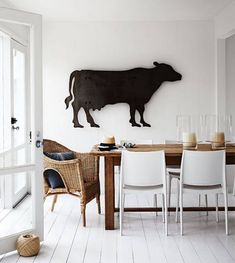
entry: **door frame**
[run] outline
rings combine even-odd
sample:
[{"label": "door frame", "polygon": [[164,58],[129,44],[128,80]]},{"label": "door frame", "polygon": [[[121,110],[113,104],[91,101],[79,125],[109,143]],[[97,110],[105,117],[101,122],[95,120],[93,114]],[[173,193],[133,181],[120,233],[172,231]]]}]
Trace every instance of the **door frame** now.
[{"label": "door frame", "polygon": [[[34,115],[31,121],[31,124],[33,128],[32,133],[32,144],[36,145],[36,141],[43,141],[43,130],[42,107],[42,19],[41,15],[30,13],[23,11],[8,8],[0,7],[0,22],[5,22],[24,25],[29,27],[29,35],[30,37],[29,42],[30,48],[29,52],[30,56],[30,69],[29,73],[31,77],[29,85],[30,85],[34,101],[32,102],[31,109],[38,109],[33,111]],[[15,243],[17,236],[23,233],[33,232],[38,235],[41,241],[43,240],[44,225],[43,210],[43,187],[42,164],[42,148],[35,148],[35,165],[21,166],[12,167],[9,169],[0,169],[0,174],[7,174],[21,171],[32,170],[36,171],[32,177],[32,211],[32,229],[19,233],[11,235],[5,238],[0,239],[0,254],[15,250],[16,248]]]}]

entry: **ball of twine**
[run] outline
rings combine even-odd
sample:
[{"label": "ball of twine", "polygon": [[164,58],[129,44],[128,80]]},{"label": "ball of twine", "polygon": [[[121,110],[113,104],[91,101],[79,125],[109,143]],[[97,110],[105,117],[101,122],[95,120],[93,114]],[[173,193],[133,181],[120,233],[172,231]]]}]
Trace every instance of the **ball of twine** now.
[{"label": "ball of twine", "polygon": [[19,254],[19,255],[27,257],[34,256],[38,254],[40,249],[40,242],[39,237],[33,234],[26,234],[19,236],[19,237],[16,244],[16,248]]}]

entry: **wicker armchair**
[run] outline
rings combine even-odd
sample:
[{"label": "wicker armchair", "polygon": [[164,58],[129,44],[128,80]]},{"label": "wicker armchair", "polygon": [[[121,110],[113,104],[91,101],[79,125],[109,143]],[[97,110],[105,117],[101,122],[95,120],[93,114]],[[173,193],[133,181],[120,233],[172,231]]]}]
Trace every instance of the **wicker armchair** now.
[{"label": "wicker armchair", "polygon": [[[76,159],[71,160],[59,161],[52,159],[48,157],[44,154],[44,190],[45,194],[44,199],[50,195],[54,195],[51,211],[53,211],[59,194],[69,194],[74,196],[80,198],[81,212],[82,214],[83,226],[86,226],[86,217],[85,213],[86,209],[86,204],[95,198],[97,203],[98,208],[98,212],[100,215],[100,195],[99,172],[99,160],[98,158],[87,153],[80,153],[74,152]],[[45,176],[45,170],[52,169],[58,172],[64,184],[64,188],[51,188]],[[55,141],[44,139],[44,152],[67,152],[71,150],[60,144]]]}]

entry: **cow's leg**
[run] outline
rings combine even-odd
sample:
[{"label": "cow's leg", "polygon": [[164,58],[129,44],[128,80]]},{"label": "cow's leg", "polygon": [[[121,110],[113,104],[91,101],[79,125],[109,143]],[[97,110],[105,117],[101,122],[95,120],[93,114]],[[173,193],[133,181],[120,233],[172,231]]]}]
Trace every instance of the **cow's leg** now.
[{"label": "cow's leg", "polygon": [[137,109],[139,111],[140,115],[140,121],[143,125],[145,127],[151,127],[151,125],[145,122],[143,115],[145,110],[145,108],[143,104],[142,106],[138,106]]},{"label": "cow's leg", "polygon": [[73,119],[74,127],[84,128],[82,127],[85,127],[81,125],[78,120],[78,113],[81,107],[80,106],[79,107],[77,103],[73,102],[72,104],[73,110],[73,116],[74,114]]},{"label": "cow's leg", "polygon": [[94,122],[94,120],[89,111],[89,108],[84,108],[86,114],[87,122],[91,124],[90,125],[91,127],[95,127],[99,128],[100,126]]},{"label": "cow's leg", "polygon": [[135,118],[135,114],[136,108],[132,105],[130,105],[130,117],[131,117],[129,121],[132,125],[132,127],[141,127],[141,125],[137,123],[136,124]]}]

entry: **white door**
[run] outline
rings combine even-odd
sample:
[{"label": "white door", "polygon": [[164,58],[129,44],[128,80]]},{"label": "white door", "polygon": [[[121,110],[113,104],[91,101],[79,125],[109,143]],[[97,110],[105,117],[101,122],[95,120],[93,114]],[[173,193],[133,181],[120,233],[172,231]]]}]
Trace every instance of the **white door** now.
[{"label": "white door", "polygon": [[[4,147],[12,150],[11,158],[13,158],[11,162],[18,165],[23,164],[29,161],[31,157],[31,152],[29,151],[30,133],[30,107],[29,109],[30,104],[28,78],[29,74],[28,61],[29,57],[27,55],[28,45],[20,43],[13,39],[8,35],[2,35],[2,41],[8,43],[9,47],[1,51],[5,54],[5,61],[8,57],[8,69],[4,74],[10,78],[9,84],[6,83],[2,85],[5,105],[3,111],[3,115],[8,122],[4,124],[8,132],[5,132],[3,137],[4,141],[8,143],[8,147],[6,144]],[[25,172],[4,176],[3,177],[5,187],[4,188],[4,204],[3,208],[8,209],[14,208],[24,198],[31,193],[30,174]],[[8,88],[11,92],[6,92]]]},{"label": "white door", "polygon": [[[41,34],[41,17],[40,15],[4,8],[0,8],[0,74],[2,77],[0,80],[0,254],[2,254],[16,249],[16,241],[20,234],[35,233],[43,240],[43,189],[42,166],[42,89],[42,57]],[[22,41],[15,33],[19,28],[23,28],[23,32],[27,35],[27,41]]]}]

